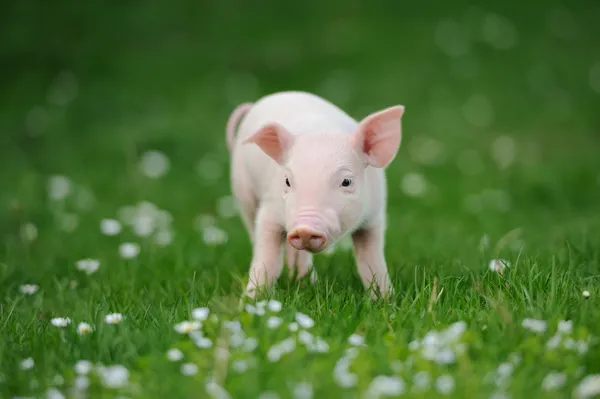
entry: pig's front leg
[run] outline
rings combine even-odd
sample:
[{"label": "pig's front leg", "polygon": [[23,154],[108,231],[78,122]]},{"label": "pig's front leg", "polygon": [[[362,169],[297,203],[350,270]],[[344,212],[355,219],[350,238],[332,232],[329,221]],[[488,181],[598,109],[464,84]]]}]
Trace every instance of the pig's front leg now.
[{"label": "pig's front leg", "polygon": [[368,226],[357,231],[352,235],[355,257],[359,274],[366,289],[373,288],[373,296],[376,300],[378,296],[377,290],[382,297],[387,297],[393,294],[393,288],[390,280],[384,255],[384,229],[380,225]]},{"label": "pig's front leg", "polygon": [[249,281],[246,290],[246,295],[251,298],[255,297],[257,288],[264,287],[270,287],[275,280],[279,277],[283,266],[282,246],[283,238],[281,226],[271,218],[271,213],[265,208],[260,208],[257,214],[255,226],[253,245],[253,255],[249,273]]},{"label": "pig's front leg", "polygon": [[298,280],[303,278],[310,273],[310,282],[314,284],[317,280],[317,274],[313,267],[313,258],[312,254],[306,251],[300,251],[292,247],[290,243],[286,243],[286,257],[289,275],[290,279],[293,275],[295,270],[297,270],[297,278]]}]

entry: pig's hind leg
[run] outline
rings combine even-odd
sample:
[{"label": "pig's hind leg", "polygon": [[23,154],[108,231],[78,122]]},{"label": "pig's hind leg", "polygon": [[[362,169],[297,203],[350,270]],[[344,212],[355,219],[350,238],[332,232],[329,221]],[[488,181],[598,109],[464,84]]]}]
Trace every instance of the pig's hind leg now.
[{"label": "pig's hind leg", "polygon": [[297,279],[301,279],[310,273],[310,282],[314,284],[317,280],[317,274],[313,267],[313,258],[312,254],[306,251],[300,251],[292,247],[290,243],[286,243],[286,257],[289,275],[291,279],[297,270]]}]

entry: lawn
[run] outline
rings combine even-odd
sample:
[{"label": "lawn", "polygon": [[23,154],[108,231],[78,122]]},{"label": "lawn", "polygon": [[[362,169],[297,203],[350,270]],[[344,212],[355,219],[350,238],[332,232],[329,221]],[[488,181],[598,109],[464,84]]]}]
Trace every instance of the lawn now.
[{"label": "lawn", "polygon": [[[262,2],[263,9],[236,1],[108,4],[66,1],[50,4],[27,0],[0,5],[0,85],[0,397],[181,398],[369,398],[402,396],[420,398],[585,398],[600,394],[600,135],[600,46],[599,4],[585,0],[568,6],[552,0],[540,6],[515,1],[480,3],[461,1],[429,7],[417,2]],[[324,96],[358,119],[390,105],[405,104],[402,147],[387,173],[389,194],[386,256],[396,293],[390,301],[372,301],[360,282],[350,247],[343,241],[332,251],[315,257],[318,282],[279,280],[277,286],[253,302],[238,303],[247,279],[252,246],[231,202],[224,125],[235,105],[278,90],[306,90]]]}]

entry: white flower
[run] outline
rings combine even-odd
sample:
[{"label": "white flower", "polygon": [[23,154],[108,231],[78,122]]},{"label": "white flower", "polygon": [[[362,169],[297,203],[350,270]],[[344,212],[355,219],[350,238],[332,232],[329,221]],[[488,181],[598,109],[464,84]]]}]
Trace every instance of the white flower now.
[{"label": "white flower", "polygon": [[252,337],[247,337],[249,338],[246,338],[243,344],[243,348],[245,352],[251,352],[255,350],[258,346],[258,341],[256,338]]},{"label": "white flower", "polygon": [[195,345],[200,348],[205,349],[212,347],[212,342],[209,338],[203,337],[198,337],[194,339],[194,341]]},{"label": "white flower", "polygon": [[46,393],[46,398],[49,399],[64,399],[65,397],[58,389],[51,387],[53,388],[49,388]]},{"label": "white flower", "polygon": [[62,175],[54,175],[49,178],[48,183],[48,195],[51,200],[58,201],[65,199],[71,192],[72,184],[71,180],[67,177]]},{"label": "white flower", "polygon": [[313,397],[313,388],[311,383],[309,382],[299,382],[294,386],[292,391],[293,397],[295,399],[312,399]]},{"label": "white flower", "polygon": [[305,345],[310,345],[312,342],[314,338],[312,334],[309,332],[305,330],[301,330],[298,334],[298,341]]},{"label": "white flower", "polygon": [[[65,383],[63,375],[58,374],[54,376],[52,380],[52,384],[57,386],[61,386]],[[2,382],[0,376],[0,383]]]},{"label": "white flower", "polygon": [[274,329],[280,326],[283,322],[284,321],[280,318],[275,316],[272,316],[267,319],[267,323],[268,328],[273,329]]},{"label": "white flower", "polygon": [[121,313],[110,313],[112,314],[107,314],[105,317],[105,322],[108,324],[118,324],[122,321],[123,317]]},{"label": "white flower", "polygon": [[155,234],[154,238],[154,242],[159,246],[164,247],[169,245],[172,243],[174,234],[171,230],[167,229],[159,229]]},{"label": "white flower", "polygon": [[527,318],[522,321],[522,327],[523,327],[533,332],[538,333],[542,333],[546,331],[547,327],[547,322],[543,320],[539,320],[530,318]]},{"label": "white flower", "polygon": [[370,384],[367,390],[366,398],[377,398],[381,396],[399,396],[404,392],[405,388],[405,383],[401,378],[393,376],[387,376],[381,375],[375,377]]},{"label": "white flower", "polygon": [[364,337],[360,335],[354,334],[353,334],[348,338],[348,342],[352,345],[356,346],[360,346],[364,344]]},{"label": "white flower", "polygon": [[225,244],[228,240],[228,234],[223,230],[215,226],[208,226],[203,229],[203,240],[205,244],[211,246]]},{"label": "white flower", "polygon": [[308,349],[311,351],[315,352],[324,353],[329,351],[329,346],[326,341],[319,337],[317,337],[315,341],[310,344],[309,343]]},{"label": "white flower", "polygon": [[36,293],[38,291],[39,287],[38,285],[34,284],[25,284],[20,286],[20,291],[25,295],[32,295]]},{"label": "white flower", "polygon": [[231,397],[227,391],[222,387],[216,383],[212,378],[211,380],[206,383],[205,388],[206,393],[213,399],[231,399]]},{"label": "white flower", "polygon": [[113,236],[117,235],[121,232],[122,228],[121,224],[118,220],[112,219],[103,219],[100,223],[100,229],[103,234],[109,236]]},{"label": "white flower", "polygon": [[237,359],[239,360],[235,360],[232,364],[232,369],[236,371],[238,373],[244,373],[248,368],[248,364],[245,360],[241,359]]},{"label": "white flower", "polygon": [[88,377],[84,375],[80,375],[75,378],[74,383],[74,388],[79,391],[83,391],[87,389],[90,385],[90,381]]},{"label": "white flower", "polygon": [[596,374],[592,375],[589,375],[582,379],[576,388],[575,387],[574,396],[579,399],[590,398],[600,394],[600,374]]},{"label": "white flower", "polygon": [[21,238],[25,241],[34,241],[38,236],[38,230],[35,224],[29,222],[27,223],[26,223],[20,227],[20,234]]},{"label": "white flower", "polygon": [[546,345],[547,347],[548,348],[552,350],[558,348],[558,347],[561,343],[562,338],[561,337],[559,334],[555,334],[550,340],[549,339]]},{"label": "white flower", "polygon": [[557,331],[561,334],[571,334],[572,332],[573,325],[572,320],[567,321],[561,320],[563,321],[559,321]]},{"label": "white flower", "polygon": [[334,380],[337,384],[339,386],[343,388],[349,388],[354,387],[357,383],[357,375],[349,371],[350,364],[351,360],[352,360],[350,356],[342,356],[338,361],[334,367],[333,374]]},{"label": "white flower", "polygon": [[454,379],[452,376],[448,375],[442,375],[436,379],[436,388],[439,393],[445,395],[452,393],[454,391],[455,385]]},{"label": "white flower", "polygon": [[288,325],[288,327],[289,331],[294,332],[298,331],[299,327],[298,323],[294,322],[293,322]]},{"label": "white flower", "polygon": [[71,319],[67,317],[65,318],[60,317],[56,317],[51,319],[51,324],[54,326],[62,328],[65,327],[71,323]]},{"label": "white flower", "polygon": [[543,380],[541,386],[544,391],[550,391],[562,388],[566,382],[566,376],[564,373],[554,372],[550,372]]},{"label": "white flower", "polygon": [[202,325],[199,321],[184,321],[179,323],[174,326],[175,331],[181,334],[186,334],[200,329]]},{"label": "white flower", "polygon": [[100,367],[97,369],[101,378],[102,383],[105,387],[110,388],[121,388],[127,385],[129,376],[129,370],[122,365],[114,365],[106,367]]},{"label": "white flower", "polygon": [[125,242],[126,243],[122,243],[119,247],[119,252],[121,257],[125,259],[131,259],[135,258],[139,255],[140,251],[140,247],[139,244],[135,243]]},{"label": "white flower", "polygon": [[168,170],[170,166],[170,162],[168,157],[162,152],[154,150],[150,151],[146,151],[142,156],[140,160],[139,166],[141,173],[147,177],[152,179],[156,179],[163,176]]},{"label": "white flower", "polygon": [[269,361],[274,362],[278,361],[281,357],[284,354],[292,352],[296,346],[296,342],[292,338],[288,338],[272,346],[267,353],[267,358],[268,356]]},{"label": "white flower", "polygon": [[86,360],[80,360],[75,363],[74,369],[77,375],[86,375],[90,373],[93,367],[93,365],[90,361]]},{"label": "white flower", "polygon": [[415,172],[408,172],[403,178],[401,183],[401,187],[404,193],[409,196],[415,197],[419,197],[424,195],[427,190],[427,182],[422,174]]},{"label": "white flower", "polygon": [[92,326],[89,324],[85,322],[80,322],[78,325],[77,329],[79,335],[85,335],[92,332],[93,330]]},{"label": "white flower", "polygon": [[192,310],[192,318],[199,321],[203,321],[207,319],[209,314],[209,309],[206,307],[202,307],[200,308],[196,308]]},{"label": "white flower", "polygon": [[267,307],[270,310],[268,311],[274,312],[276,313],[281,311],[282,309],[282,303],[276,300],[269,300]]},{"label": "white flower", "polygon": [[315,323],[313,319],[306,315],[300,312],[296,312],[296,321],[300,327],[307,329],[313,327]]},{"label": "white flower", "polygon": [[506,268],[511,266],[509,262],[507,260],[499,259],[495,259],[491,260],[488,266],[490,270],[494,271],[498,273],[502,274]]},{"label": "white flower", "polygon": [[198,372],[198,368],[196,364],[192,363],[185,363],[180,366],[180,370],[183,375],[188,376],[194,375]]},{"label": "white flower", "polygon": [[425,371],[418,371],[413,377],[413,388],[418,392],[424,391],[428,389],[429,389],[431,382],[431,378],[429,374]]},{"label": "white flower", "polygon": [[95,259],[85,258],[87,259],[82,259],[76,262],[76,267],[78,270],[86,272],[88,275],[92,274],[97,271],[100,265],[99,261]]},{"label": "white flower", "polygon": [[590,297],[590,292],[588,290],[584,290],[582,294],[586,300],[587,299]]},{"label": "white flower", "polygon": [[276,392],[272,391],[265,391],[261,393],[260,393],[258,397],[258,399],[279,399],[279,395]]},{"label": "white flower", "polygon": [[184,355],[183,355],[182,351],[176,348],[172,348],[167,351],[167,356],[168,360],[173,361],[178,361],[182,359]]},{"label": "white flower", "polygon": [[28,370],[33,368],[35,363],[34,364],[34,360],[30,357],[27,358],[21,361],[20,366],[21,369],[24,370]]}]

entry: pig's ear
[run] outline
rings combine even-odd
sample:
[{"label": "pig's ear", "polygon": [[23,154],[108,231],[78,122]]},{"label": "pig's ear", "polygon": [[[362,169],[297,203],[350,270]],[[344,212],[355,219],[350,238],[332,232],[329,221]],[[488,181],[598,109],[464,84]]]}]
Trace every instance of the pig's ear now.
[{"label": "pig's ear", "polygon": [[284,127],[276,123],[270,123],[265,125],[253,135],[244,141],[244,144],[249,143],[254,143],[258,145],[264,153],[265,153],[279,164],[284,164],[285,153],[292,147],[294,140],[294,136],[289,133]]},{"label": "pig's ear", "polygon": [[365,154],[370,165],[377,168],[384,168],[388,166],[395,157],[401,142],[401,119],[405,108],[401,105],[396,105],[371,114],[367,116],[360,122],[356,132],[351,137],[352,144],[361,152]]}]

